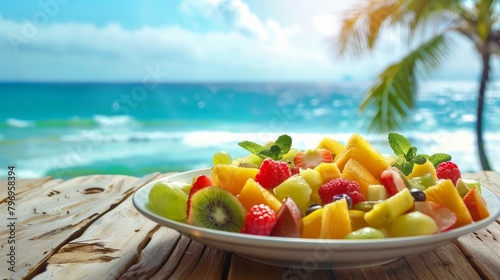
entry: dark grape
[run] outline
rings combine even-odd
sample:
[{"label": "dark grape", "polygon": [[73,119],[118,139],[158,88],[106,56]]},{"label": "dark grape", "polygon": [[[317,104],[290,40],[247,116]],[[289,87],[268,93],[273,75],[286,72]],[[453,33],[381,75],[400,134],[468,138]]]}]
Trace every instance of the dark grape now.
[{"label": "dark grape", "polygon": [[336,201],[342,199],[346,199],[347,203],[349,209],[351,209],[353,204],[352,200],[350,196],[346,194],[337,194],[339,195],[334,195],[332,201]]},{"label": "dark grape", "polygon": [[410,191],[411,194],[415,200],[416,201],[424,201],[426,200],[426,196],[424,192],[421,190],[416,188],[412,188]]},{"label": "dark grape", "polygon": [[312,204],[312,206],[311,204],[305,213],[306,216],[317,210],[322,208],[322,206],[318,204]]}]

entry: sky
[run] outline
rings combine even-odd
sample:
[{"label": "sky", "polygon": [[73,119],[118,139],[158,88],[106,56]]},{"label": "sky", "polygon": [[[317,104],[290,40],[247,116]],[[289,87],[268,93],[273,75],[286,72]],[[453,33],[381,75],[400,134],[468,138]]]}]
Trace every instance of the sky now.
[{"label": "sky", "polygon": [[[405,54],[404,48],[394,35],[385,37],[374,53],[355,61],[347,61],[334,56],[331,46],[331,40],[339,26],[339,21],[346,10],[361,0],[330,1],[326,0],[275,0],[271,1],[251,0],[199,0],[165,1],[155,0],[133,1],[129,0],[85,1],[63,0],[41,0],[37,1],[0,1],[0,81],[53,81],[72,82],[141,81],[153,72],[165,82],[190,81],[294,81],[303,82],[368,81],[376,77],[377,73]],[[443,80],[476,80],[479,73],[479,59],[468,42],[457,38],[453,56],[460,59],[451,59],[432,77]]]}]

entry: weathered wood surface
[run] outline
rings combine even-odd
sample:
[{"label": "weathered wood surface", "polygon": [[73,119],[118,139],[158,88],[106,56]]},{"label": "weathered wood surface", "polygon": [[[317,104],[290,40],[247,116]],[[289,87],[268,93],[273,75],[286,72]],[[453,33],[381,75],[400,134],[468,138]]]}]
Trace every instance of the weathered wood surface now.
[{"label": "weathered wood surface", "polygon": [[[134,209],[131,199],[133,192],[148,182],[162,177],[167,174],[152,174],[139,178],[117,175],[100,175],[80,177],[65,181],[49,178],[17,180],[16,208],[16,273],[9,272],[5,264],[8,245],[5,241],[9,233],[6,227],[0,228],[0,234],[2,238],[1,277],[7,279],[199,279],[398,279],[500,279],[500,220],[487,227],[434,250],[416,255],[412,255],[386,265],[364,269],[325,271],[309,271],[280,268],[252,262],[233,254],[210,248],[181,235],[173,230],[159,225],[142,216]],[[478,179],[491,190],[500,195],[500,175],[493,172],[463,175]],[[0,209],[5,222],[7,218],[6,196],[4,191],[0,197]],[[0,185],[5,191],[7,185],[4,180]]]}]

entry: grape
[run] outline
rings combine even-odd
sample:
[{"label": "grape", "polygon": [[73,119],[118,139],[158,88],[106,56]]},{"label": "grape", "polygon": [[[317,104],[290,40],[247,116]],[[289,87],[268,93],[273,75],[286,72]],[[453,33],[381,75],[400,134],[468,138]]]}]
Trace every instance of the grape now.
[{"label": "grape", "polygon": [[342,199],[346,199],[348,207],[348,209],[351,209],[353,204],[352,199],[349,195],[345,194],[336,194],[338,195],[334,195],[332,201],[336,201]]},{"label": "grape", "polygon": [[430,173],[428,173],[421,176],[415,177],[409,180],[412,182],[420,185],[424,187],[424,189],[435,185],[436,183],[435,179],[434,179]]},{"label": "grape", "polygon": [[306,216],[317,210],[321,209],[322,207],[322,206],[316,203],[311,205],[310,205],[306,212],[305,213]]},{"label": "grape", "polygon": [[149,193],[148,200],[151,207],[156,213],[164,217],[175,220],[182,220],[186,219],[186,212],[187,202],[188,196],[183,189],[184,184],[171,184],[167,182],[156,182],[153,186]]},{"label": "grape", "polygon": [[220,164],[231,164],[232,162],[232,158],[230,154],[224,151],[219,151],[215,153],[213,157],[213,162],[214,166]]},{"label": "grape", "polygon": [[389,230],[389,235],[392,237],[402,237],[407,236],[426,235],[435,233],[438,229],[436,222],[429,216],[418,211],[414,211],[400,216],[395,219],[391,224]]},{"label": "grape", "polygon": [[373,228],[369,227],[366,227],[359,229],[350,233],[345,236],[345,239],[368,239],[385,238],[385,236],[384,232],[378,229]]},{"label": "grape", "polygon": [[424,201],[426,200],[426,196],[424,192],[424,191],[421,190],[416,188],[414,188],[410,190],[411,195],[414,197],[415,201]]}]

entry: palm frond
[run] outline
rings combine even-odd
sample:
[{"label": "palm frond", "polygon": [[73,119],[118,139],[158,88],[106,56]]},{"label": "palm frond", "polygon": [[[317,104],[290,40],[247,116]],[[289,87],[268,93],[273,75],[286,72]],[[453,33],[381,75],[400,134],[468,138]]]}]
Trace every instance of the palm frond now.
[{"label": "palm frond", "polygon": [[394,16],[398,13],[402,0],[383,1],[371,0],[365,4],[355,7],[342,21],[341,28],[338,37],[332,39],[331,44],[338,54],[342,56],[356,58],[367,52],[373,48],[378,37],[380,31],[386,22],[390,22]]},{"label": "palm frond", "polygon": [[416,75],[422,75],[427,76],[439,67],[450,52],[450,46],[452,42],[447,33],[441,33],[412,51],[399,62],[388,66],[378,77],[372,86],[368,91],[359,107],[361,112],[366,113],[367,117],[370,121],[368,127],[369,131],[380,132],[387,132],[404,128],[411,111],[415,104],[416,88]]}]

